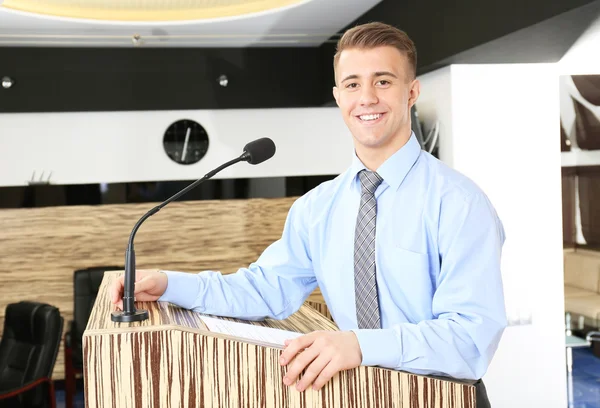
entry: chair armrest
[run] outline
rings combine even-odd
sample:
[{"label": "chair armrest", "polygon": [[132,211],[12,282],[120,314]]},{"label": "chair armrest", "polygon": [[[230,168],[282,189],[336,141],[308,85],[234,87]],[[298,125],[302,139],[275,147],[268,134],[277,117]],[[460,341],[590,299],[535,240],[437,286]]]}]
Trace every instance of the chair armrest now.
[{"label": "chair armrest", "polygon": [[22,386],[22,387],[14,389],[8,390],[3,390],[0,394],[0,400],[13,397],[32,389],[44,383],[48,382],[52,386],[51,378],[46,377],[38,379]]},{"label": "chair armrest", "polygon": [[72,320],[68,322],[68,329],[65,333],[64,340],[66,349],[67,348],[71,348],[72,346],[72,338],[74,331],[75,322],[76,321]]},{"label": "chair armrest", "polygon": [[586,340],[591,342],[596,341],[600,341],[600,331],[590,331],[586,336]]}]

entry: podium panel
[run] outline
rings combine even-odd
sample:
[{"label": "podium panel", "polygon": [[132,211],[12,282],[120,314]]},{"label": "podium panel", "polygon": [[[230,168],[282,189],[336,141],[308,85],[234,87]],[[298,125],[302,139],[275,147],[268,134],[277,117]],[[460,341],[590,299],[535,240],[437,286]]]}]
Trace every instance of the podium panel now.
[{"label": "podium panel", "polygon": [[[319,391],[309,389],[301,392],[282,383],[288,367],[281,367],[278,361],[283,349],[281,345],[210,331],[199,314],[162,302],[136,302],[136,308],[148,309],[150,317],[145,322],[117,323],[111,321],[110,314],[114,309],[107,296],[108,286],[121,272],[106,272],[84,336],[84,376],[86,407],[246,407],[255,408],[304,407],[392,407],[475,408],[475,388],[471,383],[434,378],[381,368],[362,366],[338,373]],[[299,311],[285,320],[245,321],[228,318],[220,319],[304,333],[316,330],[339,330],[331,321],[309,306],[303,305]]]}]

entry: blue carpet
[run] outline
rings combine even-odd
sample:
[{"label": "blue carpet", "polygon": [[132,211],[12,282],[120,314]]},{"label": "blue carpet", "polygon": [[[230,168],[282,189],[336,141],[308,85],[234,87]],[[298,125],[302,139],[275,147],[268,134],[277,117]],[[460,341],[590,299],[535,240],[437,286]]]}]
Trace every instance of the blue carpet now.
[{"label": "blue carpet", "polygon": [[573,408],[600,408],[600,359],[596,357],[592,354],[591,348],[577,348],[573,350],[573,399],[574,403]]},{"label": "blue carpet", "polygon": [[[83,391],[78,390],[78,391],[74,399],[73,406],[75,408],[84,408],[85,406],[84,396]],[[56,408],[65,408],[65,394],[64,390],[56,390]]]}]

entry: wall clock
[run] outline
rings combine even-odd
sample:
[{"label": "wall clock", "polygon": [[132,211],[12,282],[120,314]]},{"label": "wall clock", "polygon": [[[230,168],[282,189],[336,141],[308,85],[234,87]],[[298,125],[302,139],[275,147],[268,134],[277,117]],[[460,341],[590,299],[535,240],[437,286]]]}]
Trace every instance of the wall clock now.
[{"label": "wall clock", "polygon": [[189,119],[182,119],[173,123],[166,129],[163,139],[163,145],[165,152],[170,159],[179,164],[186,165],[197,163],[204,157],[208,149],[209,143],[208,135],[205,129],[198,123]]}]

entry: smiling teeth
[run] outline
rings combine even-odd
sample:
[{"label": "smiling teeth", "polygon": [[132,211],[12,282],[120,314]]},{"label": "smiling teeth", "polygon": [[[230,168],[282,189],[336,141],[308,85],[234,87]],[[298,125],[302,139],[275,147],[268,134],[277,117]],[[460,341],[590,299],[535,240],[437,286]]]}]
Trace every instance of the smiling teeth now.
[{"label": "smiling teeth", "polygon": [[376,120],[377,119],[381,117],[381,114],[371,114],[369,115],[363,115],[359,116],[360,119],[364,121]]}]

